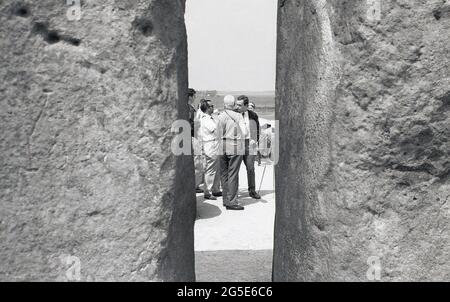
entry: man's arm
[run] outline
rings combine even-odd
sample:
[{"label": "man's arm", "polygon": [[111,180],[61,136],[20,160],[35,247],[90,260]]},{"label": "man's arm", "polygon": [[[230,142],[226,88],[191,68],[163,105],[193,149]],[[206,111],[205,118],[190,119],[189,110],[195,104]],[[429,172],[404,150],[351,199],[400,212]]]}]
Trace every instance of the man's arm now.
[{"label": "man's arm", "polygon": [[219,132],[217,134],[218,139],[221,140],[222,140],[226,131],[226,121],[224,116],[223,113],[220,113],[218,117],[218,127],[217,125]]},{"label": "man's arm", "polygon": [[208,115],[205,115],[202,119],[202,124],[209,132],[214,133],[216,132],[216,124],[212,118]]}]

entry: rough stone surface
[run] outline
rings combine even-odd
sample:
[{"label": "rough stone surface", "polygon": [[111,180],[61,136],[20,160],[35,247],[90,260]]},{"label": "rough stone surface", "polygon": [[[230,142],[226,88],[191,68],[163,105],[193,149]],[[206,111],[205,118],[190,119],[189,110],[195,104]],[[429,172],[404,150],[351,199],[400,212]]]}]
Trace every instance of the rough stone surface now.
[{"label": "rough stone surface", "polygon": [[277,114],[281,131],[280,162],[276,171],[276,188],[277,198],[274,264],[274,281],[367,281],[368,257],[379,257],[382,281],[412,281],[450,280],[450,41],[450,2],[445,0],[381,1],[381,18],[377,20],[377,1],[283,0],[279,2],[279,17],[277,75]]},{"label": "rough stone surface", "polygon": [[0,280],[32,280],[51,281],[77,278],[76,266],[79,258],[81,281],[146,281],[150,280],[187,281],[194,279],[193,225],[195,217],[195,198],[193,188],[193,163],[191,158],[172,156],[170,150],[172,121],[186,117],[187,53],[184,19],[184,0],[112,1],[82,1],[80,21],[68,21],[66,1],[7,1],[0,1],[0,96],[0,201]]}]

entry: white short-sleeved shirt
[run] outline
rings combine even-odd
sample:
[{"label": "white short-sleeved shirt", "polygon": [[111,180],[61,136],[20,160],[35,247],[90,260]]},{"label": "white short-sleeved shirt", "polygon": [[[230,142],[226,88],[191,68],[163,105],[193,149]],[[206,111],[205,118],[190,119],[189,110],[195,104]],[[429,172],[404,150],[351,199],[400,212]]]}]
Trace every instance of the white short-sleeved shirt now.
[{"label": "white short-sleeved shirt", "polygon": [[203,114],[200,121],[201,122],[200,131],[201,138],[203,145],[203,149],[205,154],[211,157],[217,155],[218,151],[219,142],[218,127],[218,122],[211,116],[207,114]]},{"label": "white short-sleeved shirt", "polygon": [[243,115],[246,131],[245,139],[248,140],[252,139],[251,138],[250,121],[248,112],[244,112]]}]

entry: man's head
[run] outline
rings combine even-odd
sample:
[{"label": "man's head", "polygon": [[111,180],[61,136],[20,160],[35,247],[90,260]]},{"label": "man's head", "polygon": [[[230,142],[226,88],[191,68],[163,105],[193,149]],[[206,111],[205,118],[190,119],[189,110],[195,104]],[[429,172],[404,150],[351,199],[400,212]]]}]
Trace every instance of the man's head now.
[{"label": "man's head", "polygon": [[236,104],[237,111],[241,113],[244,113],[248,111],[249,102],[249,98],[247,96],[243,95],[239,96],[237,101]]},{"label": "man's head", "polygon": [[230,95],[226,95],[224,99],[224,107],[225,109],[234,110],[236,105],[236,102],[234,96]]},{"label": "man's head", "polygon": [[194,89],[190,88],[189,87],[188,94],[188,103],[192,105],[193,104],[195,100],[196,92]]},{"label": "man's head", "polygon": [[213,105],[211,100],[207,100],[203,99],[202,101],[201,99],[200,109],[201,109],[203,113],[210,115],[214,112],[214,105]]}]

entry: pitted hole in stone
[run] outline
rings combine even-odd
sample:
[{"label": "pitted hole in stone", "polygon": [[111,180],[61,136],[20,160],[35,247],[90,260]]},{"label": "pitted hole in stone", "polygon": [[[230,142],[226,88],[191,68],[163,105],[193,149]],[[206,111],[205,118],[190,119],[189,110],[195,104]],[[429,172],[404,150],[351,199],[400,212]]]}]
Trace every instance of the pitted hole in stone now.
[{"label": "pitted hole in stone", "polygon": [[433,13],[434,16],[436,20],[440,20],[442,16],[442,12],[439,10],[435,10]]},{"label": "pitted hole in stone", "polygon": [[49,29],[47,24],[42,22],[38,22],[34,24],[32,29],[32,33],[40,35],[44,40],[45,41],[50,44],[54,44],[63,41],[73,46],[79,46],[81,42],[81,40],[77,38],[66,35],[62,35],[56,30],[51,30]]},{"label": "pitted hole in stone", "polygon": [[34,34],[38,34],[42,35],[45,34],[48,30],[48,26],[44,23],[40,22],[36,22],[33,26],[32,31]]},{"label": "pitted hole in stone", "polygon": [[449,91],[445,93],[445,94],[438,98],[442,103],[443,104],[441,108],[442,109],[446,110],[450,109],[450,91]]},{"label": "pitted hole in stone", "polygon": [[62,39],[61,38],[57,31],[48,29],[48,25],[44,23],[38,22],[36,23],[35,23],[32,29],[32,33],[37,34],[43,37],[44,41],[45,41],[50,44],[53,44],[58,42]]},{"label": "pitted hole in stone", "polygon": [[79,46],[81,42],[81,40],[77,38],[71,37],[66,37],[65,36],[64,41],[74,46]]},{"label": "pitted hole in stone", "polygon": [[13,15],[25,18],[29,16],[30,14],[30,10],[27,4],[23,3],[23,1],[19,1],[15,3],[14,3],[12,7],[11,8],[11,12]]},{"label": "pitted hole in stone", "polygon": [[143,35],[147,37],[152,35],[153,29],[153,25],[150,19],[145,17],[138,17],[132,22],[132,26],[136,29],[140,31]]},{"label": "pitted hole in stone", "polygon": [[57,31],[51,30],[52,31],[48,31],[44,36],[44,40],[50,44],[52,44],[57,43],[61,41],[61,38]]},{"label": "pitted hole in stone", "polygon": [[101,212],[97,210],[94,210],[94,211],[87,213],[88,218],[89,217],[96,216],[100,214],[101,214]]}]

